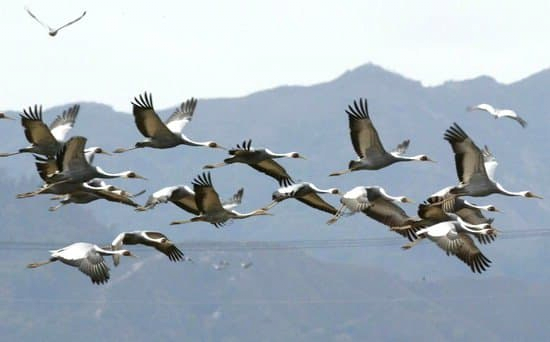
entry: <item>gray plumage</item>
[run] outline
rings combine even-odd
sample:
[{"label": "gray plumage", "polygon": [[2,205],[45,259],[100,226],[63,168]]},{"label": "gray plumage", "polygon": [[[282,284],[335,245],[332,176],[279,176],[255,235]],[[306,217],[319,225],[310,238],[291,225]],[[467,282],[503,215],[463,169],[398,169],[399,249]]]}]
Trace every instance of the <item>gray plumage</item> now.
[{"label": "gray plumage", "polygon": [[146,138],[144,141],[138,142],[132,148],[118,148],[113,152],[120,153],[139,148],[149,147],[153,148],[162,149],[171,148],[179,145],[200,146],[204,146],[214,148],[223,148],[213,141],[200,142],[191,140],[182,133],[183,128],[190,122],[197,104],[197,100],[192,98],[182,103],[180,107],[164,122],[160,119],[153,106],[152,94],[145,92],[134,98],[132,103],[134,120],[139,132]]},{"label": "gray plumage", "polygon": [[410,141],[406,140],[397,146],[395,150],[390,153],[386,151],[382,144],[377,131],[374,126],[369,116],[367,100],[362,98],[358,101],[354,101],[353,105],[349,105],[347,111],[350,131],[350,135],[353,147],[359,159],[350,161],[347,169],[330,174],[330,176],[335,176],[359,170],[377,170],[388,166],[397,162],[408,161],[432,161],[427,155],[420,155],[408,157],[402,155],[409,146]]}]

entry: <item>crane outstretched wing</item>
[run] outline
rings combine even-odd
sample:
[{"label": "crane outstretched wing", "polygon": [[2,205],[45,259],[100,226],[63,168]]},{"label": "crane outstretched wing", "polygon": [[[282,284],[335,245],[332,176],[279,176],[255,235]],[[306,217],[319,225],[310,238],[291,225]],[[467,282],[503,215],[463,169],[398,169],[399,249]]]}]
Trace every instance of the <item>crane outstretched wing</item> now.
[{"label": "crane outstretched wing", "polygon": [[143,136],[150,138],[173,134],[160,119],[153,106],[152,94],[145,92],[138,97],[135,97],[132,103],[133,107],[133,113],[136,125]]},{"label": "crane outstretched wing", "polygon": [[181,104],[171,116],[167,119],[165,123],[168,128],[172,133],[177,134],[181,134],[181,132],[187,123],[191,121],[197,104],[197,100],[195,98],[191,98]]},{"label": "crane outstretched wing", "polygon": [[378,134],[369,116],[367,100],[361,98],[358,102],[354,101],[353,106],[349,105],[346,111],[348,115],[350,131],[350,135],[355,152],[361,158],[377,155],[385,153],[385,150],[381,142]]}]

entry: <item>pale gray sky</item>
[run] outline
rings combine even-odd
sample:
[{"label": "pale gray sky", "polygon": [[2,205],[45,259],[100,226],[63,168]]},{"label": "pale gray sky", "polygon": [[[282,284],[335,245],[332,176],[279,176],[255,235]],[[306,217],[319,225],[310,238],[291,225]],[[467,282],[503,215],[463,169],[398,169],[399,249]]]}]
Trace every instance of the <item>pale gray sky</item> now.
[{"label": "pale gray sky", "polygon": [[[0,15],[2,58],[0,68],[2,87],[0,94],[0,110],[16,109],[36,103],[49,107],[71,101],[96,101],[113,105],[116,109],[129,111],[131,98],[145,90],[153,92],[156,107],[160,108],[175,104],[188,97],[233,97],[284,84],[308,85],[332,79],[349,69],[371,62],[429,85],[435,85],[450,79],[460,80],[486,74],[506,83],[520,79],[550,66],[550,47],[547,36],[550,31],[550,1],[450,1],[428,0],[404,1],[391,0],[379,1],[263,1],[243,0],[221,1],[131,1],[36,0],[22,1],[3,0]],[[52,37],[24,11],[25,5],[50,26],[60,25],[88,10],[83,20]]]}]

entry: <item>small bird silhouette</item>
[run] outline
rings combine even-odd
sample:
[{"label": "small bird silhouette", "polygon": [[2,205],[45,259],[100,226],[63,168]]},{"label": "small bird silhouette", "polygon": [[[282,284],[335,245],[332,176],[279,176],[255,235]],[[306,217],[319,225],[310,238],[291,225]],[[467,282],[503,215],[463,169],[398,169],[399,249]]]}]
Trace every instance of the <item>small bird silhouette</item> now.
[{"label": "small bird silhouette", "polygon": [[25,7],[25,9],[29,15],[49,31],[48,34],[53,37],[56,36],[59,31],[64,28],[78,21],[83,18],[86,14],[86,10],[77,18],[67,23],[56,29],[51,28],[50,26],[44,23],[40,20],[30,11],[28,7]]}]

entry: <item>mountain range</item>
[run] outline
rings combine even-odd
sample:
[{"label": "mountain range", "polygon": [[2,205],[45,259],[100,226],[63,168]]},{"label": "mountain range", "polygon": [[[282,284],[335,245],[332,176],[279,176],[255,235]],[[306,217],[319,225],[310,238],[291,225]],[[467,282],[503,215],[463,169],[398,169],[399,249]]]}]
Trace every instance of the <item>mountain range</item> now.
[{"label": "mountain range", "polygon": [[[539,340],[549,336],[542,317],[548,300],[544,290],[550,280],[545,264],[547,257],[545,245],[550,208],[546,201],[498,196],[473,199],[477,204],[493,204],[503,211],[495,214],[495,226],[502,230],[501,239],[481,249],[494,263],[483,275],[472,274],[458,259],[447,256],[428,241],[407,252],[400,250],[399,236],[361,214],[343,218],[332,227],[325,224],[329,216],[290,199],[273,208],[273,216],[251,218],[217,229],[205,222],[171,228],[168,222],[190,216],[171,204],[161,205],[151,211],[139,213],[125,206],[97,201],[86,206],[70,205],[52,213],[46,209],[52,204],[47,198],[15,199],[15,193],[28,191],[41,184],[29,154],[0,159],[0,193],[4,251],[0,300],[6,302],[1,327],[8,339],[32,340],[41,334],[47,340],[74,338],[87,340],[105,331],[121,340],[150,340],[154,335],[166,340],[184,336],[194,340],[345,340],[432,338],[453,340],[525,338]],[[214,140],[229,148],[249,138],[255,146],[265,146],[277,152],[298,151],[308,159],[280,161],[295,180],[311,181],[321,187],[338,187],[345,191],[357,185],[382,185],[390,195],[406,195],[419,203],[432,193],[457,181],[452,151],[442,134],[455,121],[481,146],[488,145],[498,160],[497,178],[508,190],[530,190],[546,198],[550,192],[548,141],[550,99],[545,95],[550,85],[550,70],[544,70],[515,83],[504,85],[487,76],[429,87],[370,63],[346,72],[330,82],[307,86],[283,86],[236,98],[201,99],[185,134],[196,140]],[[187,252],[197,263],[173,264],[145,249],[137,250],[145,257],[134,263],[130,259],[114,271],[109,285],[98,289],[77,271],[57,264],[31,271],[24,268],[26,263],[48,257],[47,251],[78,240],[107,244],[118,232],[138,229],[160,230],[191,247]],[[120,155],[96,157],[96,164],[109,171],[135,170],[150,180],[116,180],[116,184],[134,192],[148,190],[139,201],[163,186],[190,183],[204,165],[220,161],[227,156],[220,150],[182,146],[166,150],[141,149]],[[427,154],[438,163],[400,163],[379,171],[361,171],[338,177],[328,177],[328,173],[345,168],[349,160],[356,158],[350,141],[345,108],[360,96],[368,99],[370,115],[387,150],[410,138],[409,154]],[[83,102],[72,135],[85,135],[89,146],[100,146],[108,150],[132,145],[142,139],[129,112],[117,112],[105,104]],[[233,165],[212,171],[213,184],[224,199],[244,186],[243,212],[268,204],[277,182],[244,165]],[[525,130],[511,120],[495,120],[485,113],[467,112],[466,106],[483,102],[514,109],[530,123]],[[1,150],[8,152],[27,145],[21,128],[15,122],[1,122]],[[250,241],[279,242],[280,248],[232,251],[223,244]],[[288,245],[321,240],[338,244],[331,248],[293,248]],[[221,257],[230,260],[231,268],[216,273],[209,265]],[[220,243],[220,249],[193,251],[194,241]],[[46,109],[44,116],[47,122],[71,104]],[[185,94],[169,108],[157,110],[164,119],[190,94]],[[242,260],[254,261],[252,269],[242,269],[237,265]],[[416,213],[416,205],[403,205],[410,216]],[[341,241],[364,241],[352,247]],[[326,199],[336,206],[339,200],[333,196]],[[521,325],[511,324],[520,317]]]}]

